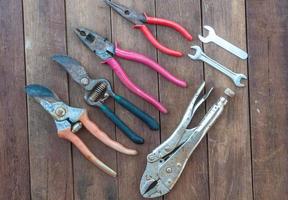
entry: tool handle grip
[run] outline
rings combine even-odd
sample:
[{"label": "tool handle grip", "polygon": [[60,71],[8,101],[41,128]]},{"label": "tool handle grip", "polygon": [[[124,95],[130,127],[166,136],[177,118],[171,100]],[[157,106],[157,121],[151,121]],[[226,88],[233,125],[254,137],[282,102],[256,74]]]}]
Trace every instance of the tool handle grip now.
[{"label": "tool handle grip", "polygon": [[160,74],[165,78],[176,85],[182,87],[187,87],[187,82],[183,80],[177,78],[168,71],[165,69],[163,67],[153,60],[141,54],[134,52],[121,49],[118,44],[115,44],[116,48],[115,47],[116,53],[116,55],[121,58],[129,60],[138,62],[146,65]]},{"label": "tool handle grip", "polygon": [[158,49],[162,52],[168,55],[172,56],[179,57],[183,56],[183,53],[178,51],[173,50],[166,47],[159,43],[149,29],[144,25],[135,25],[134,28],[139,29],[140,29],[147,39],[152,43],[154,47]]},{"label": "tool handle grip", "polygon": [[150,95],[146,93],[138,86],[131,81],[125,72],[120,65],[114,58],[109,58],[111,59],[107,59],[104,63],[108,64],[112,69],[118,77],[123,84],[131,91],[139,96],[149,103],[151,104],[161,112],[163,113],[167,113],[168,112],[166,108],[163,105]]},{"label": "tool handle grip", "polygon": [[88,147],[84,144],[82,140],[73,133],[69,130],[71,129],[67,129],[57,133],[59,137],[67,140],[74,144],[74,146],[78,148],[79,151],[83,154],[86,159],[90,161],[96,166],[104,172],[111,176],[116,177],[116,172],[106,165],[91,152]]},{"label": "tool handle grip", "polygon": [[106,145],[121,153],[129,155],[136,155],[137,153],[137,151],[127,148],[118,142],[113,140],[104,132],[100,129],[99,130],[98,126],[89,119],[87,112],[86,112],[81,115],[80,120],[87,129],[93,135]]},{"label": "tool handle grip", "polygon": [[174,29],[182,35],[188,40],[191,41],[192,39],[192,35],[183,27],[177,23],[176,22],[161,18],[151,17],[150,17],[145,14],[146,19],[146,23],[148,24],[152,24],[166,26]]},{"label": "tool handle grip", "polygon": [[137,134],[132,130],[116,115],[113,112],[109,107],[103,104],[100,107],[101,111],[121,130],[127,137],[135,143],[138,144],[142,144],[144,143],[144,139]]},{"label": "tool handle grip", "polygon": [[115,101],[128,110],[133,114],[144,122],[148,125],[150,129],[155,130],[159,130],[159,125],[157,121],[149,115],[140,109],[132,103],[123,97],[118,95],[115,95],[114,97]]}]

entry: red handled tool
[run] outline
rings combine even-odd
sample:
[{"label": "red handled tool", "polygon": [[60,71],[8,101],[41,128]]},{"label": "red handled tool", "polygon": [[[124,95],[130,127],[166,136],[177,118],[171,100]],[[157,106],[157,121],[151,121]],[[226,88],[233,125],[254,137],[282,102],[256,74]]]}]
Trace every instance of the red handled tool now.
[{"label": "red handled tool", "polygon": [[160,18],[150,17],[148,16],[144,13],[140,13],[136,11],[118,3],[113,2],[110,0],[105,0],[103,1],[119,14],[127,20],[136,25],[133,28],[140,29],[149,41],[158,49],[162,52],[169,55],[177,57],[179,57],[183,56],[183,53],[178,51],[173,50],[166,47],[159,43],[151,32],[147,27],[147,26],[143,24],[152,24],[166,26],[174,29],[184,36],[187,40],[191,41],[192,40],[192,36],[191,35],[187,30],[177,23],[166,19]]},{"label": "red handled tool", "polygon": [[132,81],[118,62],[114,57],[119,57],[124,59],[138,62],[146,65],[152,69],[156,71],[165,78],[171,82],[181,87],[187,87],[187,82],[179,79],[174,76],[154,61],[141,54],[132,51],[122,50],[119,46],[115,45],[109,41],[104,37],[95,32],[88,29],[81,27],[83,28],[77,28],[74,30],[76,34],[83,44],[89,49],[93,52],[106,64],[113,70],[123,84],[131,91],[142,98],[146,101],[151,104],[161,112],[166,113],[168,112],[166,108],[154,97],[147,93]]}]

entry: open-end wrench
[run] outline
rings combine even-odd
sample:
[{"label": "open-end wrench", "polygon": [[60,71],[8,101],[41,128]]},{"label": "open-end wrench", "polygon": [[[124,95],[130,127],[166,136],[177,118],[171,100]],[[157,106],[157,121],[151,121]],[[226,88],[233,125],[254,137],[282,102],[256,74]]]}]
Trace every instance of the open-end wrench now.
[{"label": "open-end wrench", "polygon": [[243,74],[239,74],[232,71],[206,55],[199,46],[191,46],[191,49],[193,49],[197,52],[194,55],[190,54],[187,55],[193,60],[200,60],[210,65],[214,68],[218,70],[230,78],[234,83],[237,87],[244,87],[245,85],[241,83],[242,78],[243,79],[247,79],[247,77]]},{"label": "open-end wrench", "polygon": [[203,27],[208,31],[208,35],[205,37],[198,35],[199,39],[204,43],[214,42],[216,44],[242,59],[247,59],[248,55],[246,52],[232,44],[231,43],[216,35],[215,30],[211,27],[206,25],[206,26]]}]

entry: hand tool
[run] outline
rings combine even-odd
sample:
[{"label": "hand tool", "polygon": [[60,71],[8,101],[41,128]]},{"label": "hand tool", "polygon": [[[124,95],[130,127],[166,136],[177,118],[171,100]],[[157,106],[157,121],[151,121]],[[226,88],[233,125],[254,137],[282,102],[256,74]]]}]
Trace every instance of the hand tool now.
[{"label": "hand tool", "polygon": [[174,29],[181,34],[188,40],[191,41],[192,37],[188,31],[180,25],[175,22],[165,19],[160,18],[150,17],[145,13],[140,13],[135,10],[129,8],[125,6],[115,2],[113,2],[110,0],[104,0],[104,2],[108,5],[114,10],[121,16],[130,22],[134,24],[133,28],[138,29],[140,29],[147,39],[152,43],[154,47],[158,49],[162,52],[169,55],[177,57],[179,57],[183,56],[183,53],[178,51],[172,50],[166,47],[159,43],[145,24],[150,24],[166,26]]},{"label": "hand tool", "polygon": [[120,80],[128,89],[156,107],[159,110],[164,113],[168,113],[167,112],[166,108],[162,105],[154,98],[145,92],[131,81],[121,66],[114,57],[115,56],[129,60],[135,61],[146,65],[159,73],[164,77],[175,84],[182,87],[187,87],[187,82],[178,79],[171,74],[158,64],[152,60],[144,56],[144,55],[129,51],[122,50],[118,46],[113,44],[103,37],[97,33],[92,31],[85,28],[76,28],[75,31],[76,34],[83,43],[86,46],[100,58],[104,63],[109,65],[110,67],[116,74]]},{"label": "hand tool", "polygon": [[247,59],[248,55],[246,52],[232,44],[231,43],[216,35],[215,30],[211,27],[206,25],[206,26],[203,27],[208,31],[208,35],[205,37],[198,35],[199,39],[204,43],[214,42],[214,43],[230,52],[231,53],[237,56],[242,59]]},{"label": "hand tool", "polygon": [[244,87],[245,85],[241,83],[242,78],[243,79],[247,79],[247,77],[246,76],[242,74],[236,73],[222,65],[216,61],[209,57],[202,51],[201,47],[197,46],[193,46],[190,48],[196,50],[195,55],[189,54],[187,55],[193,60],[200,60],[207,63],[208,64],[214,68],[221,72],[227,76],[233,81],[236,86],[240,87]]},{"label": "hand tool", "polygon": [[95,156],[75,133],[81,129],[83,124],[91,133],[93,135],[105,144],[110,147],[122,153],[130,155],[136,155],[137,151],[129,149],[125,147],[121,144],[117,142],[112,140],[108,135],[98,128],[96,124],[92,122],[89,118],[86,110],[69,106],[59,99],[59,97],[52,91],[46,87],[39,85],[35,84],[31,84],[25,87],[26,93],[42,106],[44,110],[48,112],[53,118],[57,128],[57,133],[59,137],[67,140],[73,143],[86,158],[103,171],[108,174],[115,177],[117,173],[111,169]]},{"label": "hand tool", "polygon": [[[210,128],[222,113],[227,101],[226,97],[220,97],[218,101],[211,107],[198,126],[190,129],[187,129],[196,111],[203,102],[207,99],[213,88],[210,89],[203,97],[199,99],[201,93],[205,86],[205,82],[203,82],[196,92],[189,105],[179,125],[168,139],[150,153],[147,157],[147,164],[140,183],[140,191],[144,198],[155,198],[166,194],[172,189],[179,178],[190,156]],[[234,94],[230,89],[226,94]]]},{"label": "hand tool", "polygon": [[58,63],[61,67],[67,71],[74,81],[78,83],[85,91],[84,99],[89,106],[99,107],[102,112],[111,120],[115,123],[118,128],[129,138],[134,142],[138,144],[144,144],[144,139],[138,135],[127,126],[109,107],[104,104],[106,100],[110,97],[114,98],[117,103],[118,103],[144,122],[153,130],[159,130],[159,125],[157,121],[123,97],[118,95],[113,92],[110,82],[106,79],[103,78],[99,79],[91,79],[81,63],[74,59],[68,56],[64,55],[57,55],[52,56],[52,60]]}]

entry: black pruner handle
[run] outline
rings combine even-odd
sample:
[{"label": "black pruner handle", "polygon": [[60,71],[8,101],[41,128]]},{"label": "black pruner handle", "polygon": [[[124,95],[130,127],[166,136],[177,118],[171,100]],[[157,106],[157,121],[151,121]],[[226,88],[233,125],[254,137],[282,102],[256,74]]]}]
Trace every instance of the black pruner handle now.
[{"label": "black pruner handle", "polygon": [[117,127],[130,139],[135,143],[138,144],[142,144],[144,143],[144,139],[140,136],[137,134],[132,130],[116,115],[115,114],[109,107],[103,104],[102,104],[99,106],[101,110]]},{"label": "black pruner handle", "polygon": [[128,110],[134,115],[140,119],[148,125],[150,129],[155,130],[159,130],[159,124],[156,120],[146,113],[140,109],[132,103],[123,97],[118,95],[115,95],[114,97],[115,101]]}]

